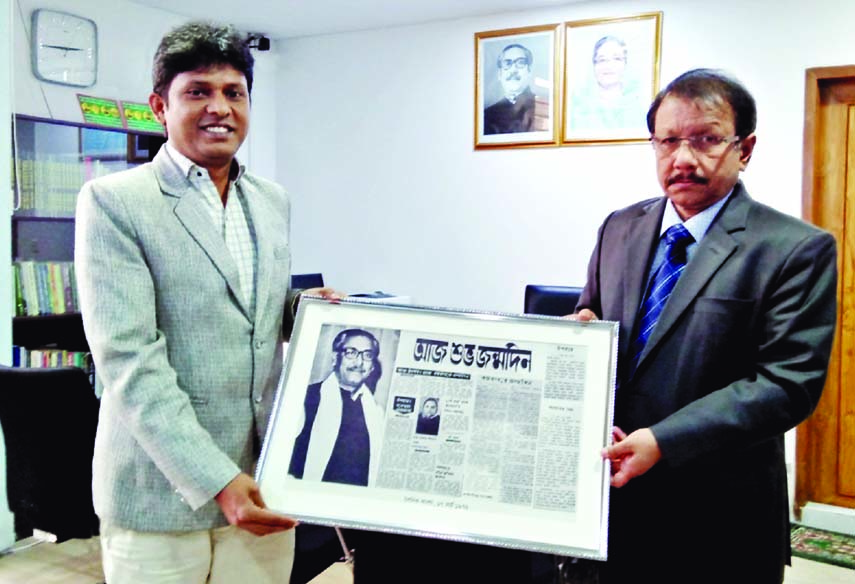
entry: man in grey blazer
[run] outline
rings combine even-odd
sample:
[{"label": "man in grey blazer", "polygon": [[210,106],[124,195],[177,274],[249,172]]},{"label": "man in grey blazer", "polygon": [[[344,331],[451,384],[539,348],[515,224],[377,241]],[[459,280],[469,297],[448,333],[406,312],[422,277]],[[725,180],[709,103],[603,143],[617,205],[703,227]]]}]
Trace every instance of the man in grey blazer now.
[{"label": "man in grey blazer", "polygon": [[[788,503],[783,434],[813,412],[824,385],[836,319],[836,245],[832,235],[752,200],[738,177],[750,160],[755,144],[756,111],[753,98],[743,86],[722,72],[700,69],[682,74],[656,97],[647,115],[663,197],[644,201],[610,214],[601,226],[577,312],[578,320],[598,318],[620,322],[614,441],[602,454],[613,465],[608,558],[601,582],[780,583],[790,557]],[[676,264],[683,267],[668,273],[676,282],[670,295],[660,299],[658,320],[647,321],[648,298],[660,291],[657,272],[667,261],[665,232],[673,225],[682,225],[691,237]],[[646,343],[640,340],[641,320],[646,321]]]},{"label": "man in grey blazer", "polygon": [[[234,157],[248,130],[253,61],[246,40],[231,28],[191,22],[165,34],[155,56],[150,106],[165,127],[168,141],[151,163],[87,183],[80,193],[77,210],[76,269],[85,330],[97,371],[102,401],[95,447],[93,487],[95,508],[100,521],[104,571],[110,584],[129,582],[288,582],[293,558],[293,521],[266,508],[252,477],[280,375],[284,337],[291,315],[289,224],[289,199],[282,187],[246,172]],[[329,297],[333,292],[323,288],[311,292]]]}]

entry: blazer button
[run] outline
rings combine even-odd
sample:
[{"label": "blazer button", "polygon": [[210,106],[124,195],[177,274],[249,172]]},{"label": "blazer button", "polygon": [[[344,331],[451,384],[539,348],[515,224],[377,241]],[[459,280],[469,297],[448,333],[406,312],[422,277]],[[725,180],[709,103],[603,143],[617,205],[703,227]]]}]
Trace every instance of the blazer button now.
[{"label": "blazer button", "polygon": [[255,401],[258,405],[259,404],[262,402],[262,396],[258,396],[256,398],[255,396]]},{"label": "blazer button", "polygon": [[255,348],[261,350],[264,345],[264,341],[256,341],[255,346]]}]

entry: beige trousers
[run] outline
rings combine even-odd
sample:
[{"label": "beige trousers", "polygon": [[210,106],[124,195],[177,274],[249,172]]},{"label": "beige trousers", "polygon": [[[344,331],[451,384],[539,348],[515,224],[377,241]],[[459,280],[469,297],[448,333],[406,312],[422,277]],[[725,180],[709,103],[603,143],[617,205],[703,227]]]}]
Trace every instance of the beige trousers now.
[{"label": "beige trousers", "polygon": [[295,538],[294,529],[259,537],[231,525],[211,530],[188,532],[150,533],[123,529],[102,523],[100,539],[102,550],[102,561],[107,583],[115,584],[288,584],[293,566]]}]

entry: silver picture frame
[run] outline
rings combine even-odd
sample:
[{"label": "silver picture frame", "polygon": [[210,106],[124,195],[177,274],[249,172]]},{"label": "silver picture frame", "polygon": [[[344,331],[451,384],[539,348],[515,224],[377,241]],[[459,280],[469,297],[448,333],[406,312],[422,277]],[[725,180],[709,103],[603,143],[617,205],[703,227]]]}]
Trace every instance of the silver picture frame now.
[{"label": "silver picture frame", "polygon": [[579,322],[561,318],[349,301],[333,302],[307,297],[300,302],[287,360],[256,474],[264,500],[270,508],[307,523],[409,534],[602,560],[607,558],[609,467],[599,454],[610,441],[613,418],[618,322]]}]

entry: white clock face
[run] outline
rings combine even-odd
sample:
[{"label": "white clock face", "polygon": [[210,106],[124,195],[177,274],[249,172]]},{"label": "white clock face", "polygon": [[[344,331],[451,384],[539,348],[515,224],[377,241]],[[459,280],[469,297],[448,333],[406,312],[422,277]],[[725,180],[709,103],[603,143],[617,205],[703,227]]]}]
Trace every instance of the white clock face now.
[{"label": "white clock face", "polygon": [[94,85],[97,77],[97,26],[92,20],[61,12],[44,9],[33,11],[32,22],[32,65],[35,76],[43,81],[79,87],[88,87]]}]

